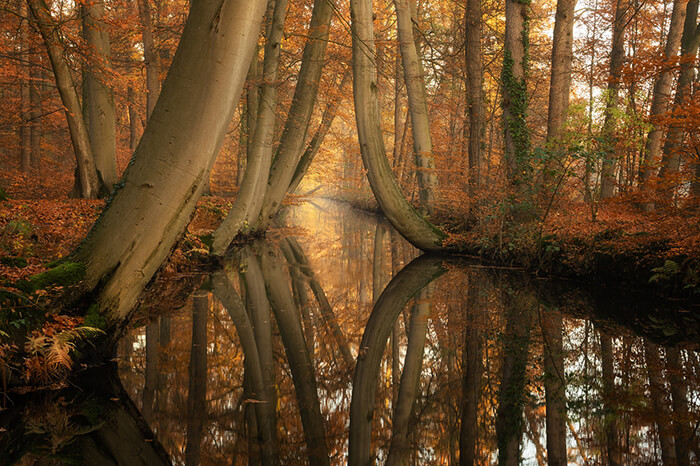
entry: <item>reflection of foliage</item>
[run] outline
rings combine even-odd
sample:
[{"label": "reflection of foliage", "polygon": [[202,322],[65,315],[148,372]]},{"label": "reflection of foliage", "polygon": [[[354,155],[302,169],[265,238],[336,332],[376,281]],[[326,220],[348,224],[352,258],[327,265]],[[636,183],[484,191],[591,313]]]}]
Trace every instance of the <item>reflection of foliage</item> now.
[{"label": "reflection of foliage", "polygon": [[[30,406],[24,413],[25,435],[31,435],[38,436],[45,441],[35,443],[43,446],[36,453],[43,455],[55,456],[81,436],[97,430],[102,426],[103,422],[91,422],[86,425],[80,422],[81,412],[61,397],[56,400],[48,400],[43,404]],[[68,455],[80,454],[80,451],[71,451]],[[72,458],[61,455],[62,459],[70,461]]]}]

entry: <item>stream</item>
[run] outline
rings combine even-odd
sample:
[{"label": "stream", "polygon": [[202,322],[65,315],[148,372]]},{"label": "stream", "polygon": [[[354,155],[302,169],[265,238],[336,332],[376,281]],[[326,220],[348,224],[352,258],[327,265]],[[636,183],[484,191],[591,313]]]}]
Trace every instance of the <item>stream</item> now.
[{"label": "stream", "polygon": [[196,284],[196,290],[187,300],[165,295],[144,303],[111,364],[85,371],[75,385],[60,391],[27,394],[0,415],[6,439],[0,443],[0,464],[301,464],[699,464],[700,378],[698,317],[688,308],[641,294],[536,277],[524,271],[486,266],[473,259],[423,256],[400,237],[382,217],[361,212],[334,201],[316,199],[287,209],[283,227],[272,230],[265,240],[240,248],[213,275],[178,278]]}]

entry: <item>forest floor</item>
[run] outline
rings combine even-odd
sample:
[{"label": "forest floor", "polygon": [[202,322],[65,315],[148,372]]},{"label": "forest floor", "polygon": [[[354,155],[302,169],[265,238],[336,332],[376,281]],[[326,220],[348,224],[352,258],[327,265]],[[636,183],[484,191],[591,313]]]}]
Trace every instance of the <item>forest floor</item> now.
[{"label": "forest floor", "polygon": [[[667,210],[642,213],[628,198],[599,204],[596,221],[592,221],[590,207],[581,202],[559,202],[547,216],[545,222],[535,221],[513,227],[509,226],[504,216],[486,212],[468,226],[462,221],[465,216],[448,206],[438,210],[435,219],[448,233],[447,245],[458,252],[480,256],[489,262],[501,265],[514,265],[531,269],[543,275],[583,279],[606,285],[656,289],[661,294],[693,300],[700,298],[700,216],[687,210]],[[105,200],[67,199],[65,183],[38,184],[32,180],[15,177],[13,183],[4,183],[8,198],[0,203],[0,286],[7,286],[46,270],[47,264],[67,256],[80,242],[103,209]],[[194,220],[190,225],[186,237],[189,247],[198,247],[198,237],[213,230],[232,204],[232,197],[206,196],[200,200]],[[349,203],[364,210],[376,210],[376,204],[366,200]],[[176,250],[173,261],[177,262],[182,250]]]}]

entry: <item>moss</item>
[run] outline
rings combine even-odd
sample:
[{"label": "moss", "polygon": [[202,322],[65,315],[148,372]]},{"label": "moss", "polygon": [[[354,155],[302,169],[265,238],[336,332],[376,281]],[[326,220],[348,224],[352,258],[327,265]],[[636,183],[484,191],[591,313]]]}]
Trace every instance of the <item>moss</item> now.
[{"label": "moss", "polygon": [[27,266],[28,264],[26,259],[22,257],[13,257],[5,256],[0,258],[0,263],[4,265],[12,267],[23,268]]},{"label": "moss", "polygon": [[98,328],[102,330],[106,329],[106,321],[103,316],[99,312],[99,306],[94,302],[88,309],[84,321],[84,325],[88,327]]},{"label": "moss", "polygon": [[32,291],[46,288],[50,286],[68,286],[76,284],[85,278],[86,271],[84,263],[66,262],[54,268],[42,273],[35,275],[28,280]]}]

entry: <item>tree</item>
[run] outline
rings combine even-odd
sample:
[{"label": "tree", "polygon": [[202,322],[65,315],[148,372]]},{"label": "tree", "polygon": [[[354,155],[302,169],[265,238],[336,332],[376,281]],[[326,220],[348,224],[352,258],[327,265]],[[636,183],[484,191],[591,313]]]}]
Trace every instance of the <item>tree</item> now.
[{"label": "tree", "polygon": [[86,239],[70,258],[85,266],[86,277],[81,286],[79,296],[90,296],[111,329],[117,328],[128,318],[141,292],[165,259],[189,222],[211,166],[218,152],[239,98],[258,34],[265,5],[265,1],[207,0],[193,4],[168,76],[154,111],[121,185]]},{"label": "tree", "polygon": [[83,107],[93,155],[95,160],[95,166],[108,190],[118,181],[116,162],[116,137],[114,99],[108,83],[111,66],[110,41],[107,26],[103,20],[104,12],[104,4],[100,1],[93,1],[82,5],[83,32],[88,48],[88,57],[86,69],[83,74]]},{"label": "tree", "polygon": [[149,119],[155,107],[160,91],[159,67],[158,58],[155,49],[155,43],[153,33],[153,24],[149,0],[136,0],[140,20],[141,24],[144,62],[146,69],[147,114],[147,120]]},{"label": "tree", "polygon": [[483,87],[483,74],[481,38],[482,31],[481,27],[482,21],[481,0],[467,0],[466,4],[465,21],[465,59],[467,79],[467,112],[469,117],[468,144],[468,162],[469,170],[468,177],[470,193],[472,196],[480,186],[482,158],[482,150],[485,113],[485,107]]},{"label": "tree", "polygon": [[374,37],[372,19],[372,0],[353,0],[351,4],[353,61],[353,84],[356,121],[361,154],[371,188],[382,210],[392,224],[407,240],[420,249],[427,251],[437,251],[442,250],[443,233],[414,210],[405,199],[395,179],[386,155],[380,124],[381,119],[378,106]]},{"label": "tree", "polygon": [[57,87],[63,103],[77,163],[77,179],[82,197],[87,198],[96,198],[100,190],[100,186],[89,136],[82,110],[69,66],[65,59],[57,26],[51,15],[45,0],[27,0],[30,8],[37,21],[37,24],[47,50],[55,78]]}]

